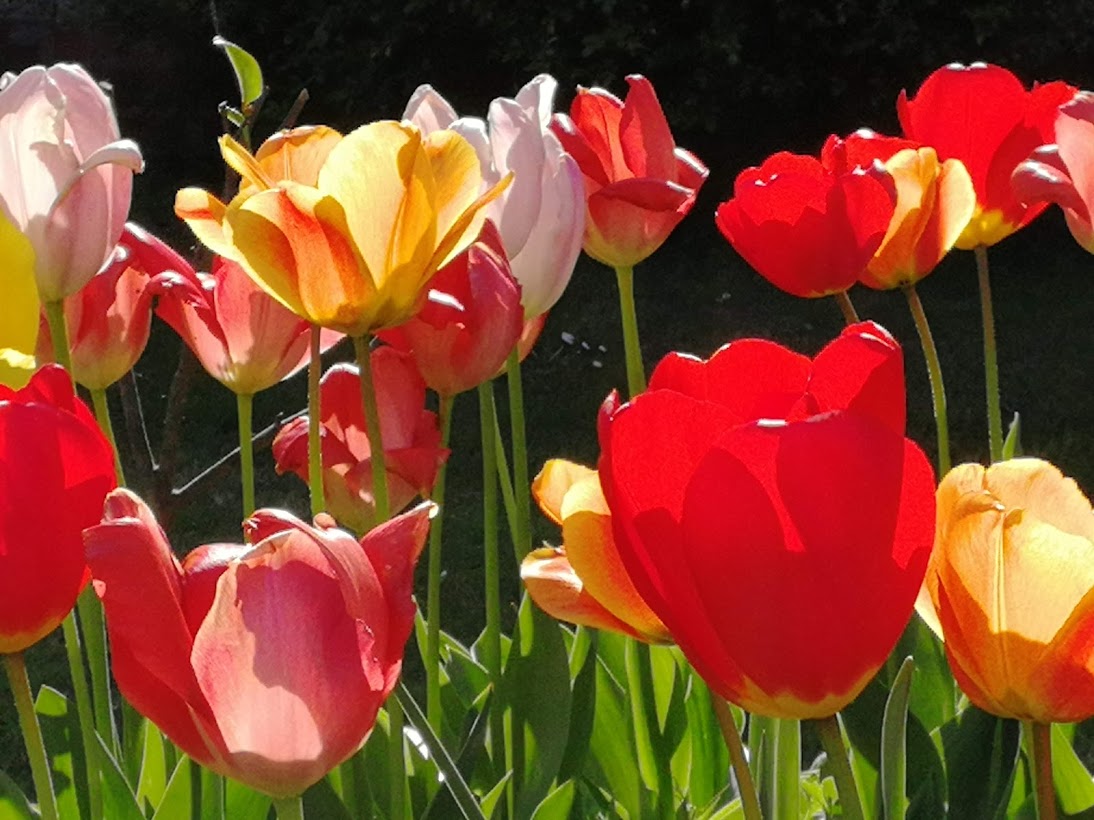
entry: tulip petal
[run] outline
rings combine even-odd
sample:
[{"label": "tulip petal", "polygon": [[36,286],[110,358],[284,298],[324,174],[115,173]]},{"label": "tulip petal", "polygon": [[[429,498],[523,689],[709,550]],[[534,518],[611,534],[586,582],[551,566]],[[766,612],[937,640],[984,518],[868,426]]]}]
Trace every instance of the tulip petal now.
[{"label": "tulip petal", "polygon": [[3,272],[0,276],[4,297],[0,304],[0,350],[6,351],[0,361],[0,384],[20,388],[28,381],[34,366],[33,356],[39,329],[39,303],[34,268],[34,251],[29,241],[5,216],[0,207],[0,259],[4,260]]},{"label": "tulip petal", "polygon": [[562,459],[552,459],[547,461],[532,483],[531,491],[542,512],[556,525],[562,525],[562,511],[563,499],[571,487],[579,481],[597,475],[596,471],[582,465]]},{"label": "tulip petal", "polygon": [[666,119],[651,82],[642,75],[634,74],[626,78],[629,87],[619,124],[619,140],[624,160],[632,176],[676,181],[676,171],[675,144]]},{"label": "tulip petal", "polygon": [[906,420],[903,355],[898,343],[885,329],[872,322],[861,322],[845,328],[839,337],[824,348],[815,358],[807,389],[816,400],[819,413],[834,409],[845,409],[871,419],[899,435],[904,436]]},{"label": "tulip petal", "polygon": [[255,155],[255,160],[272,180],[287,180],[311,187],[317,186],[319,173],[330,152],[343,137],[339,132],[326,126],[302,126],[277,132],[264,141]]}]

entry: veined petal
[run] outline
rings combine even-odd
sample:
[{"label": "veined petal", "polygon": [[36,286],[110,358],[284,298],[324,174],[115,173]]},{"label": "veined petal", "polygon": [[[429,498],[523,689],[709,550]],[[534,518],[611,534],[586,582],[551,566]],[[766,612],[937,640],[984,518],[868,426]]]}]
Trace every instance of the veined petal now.
[{"label": "veined petal", "polygon": [[223,158],[227,165],[240,174],[245,183],[259,190],[263,190],[274,187],[277,181],[268,174],[265,168],[241,145],[229,135],[223,135],[218,140]]},{"label": "veined petal", "polygon": [[292,129],[279,131],[269,137],[255,154],[255,160],[271,179],[292,181],[313,187],[317,185],[319,172],[330,152],[343,136],[337,131],[326,126],[302,126]]},{"label": "veined petal", "polygon": [[238,258],[238,253],[225,231],[224,223],[227,207],[217,198],[205,190],[194,187],[180,189],[176,195],[174,208],[176,216],[185,221],[200,242],[218,255],[233,259]]}]

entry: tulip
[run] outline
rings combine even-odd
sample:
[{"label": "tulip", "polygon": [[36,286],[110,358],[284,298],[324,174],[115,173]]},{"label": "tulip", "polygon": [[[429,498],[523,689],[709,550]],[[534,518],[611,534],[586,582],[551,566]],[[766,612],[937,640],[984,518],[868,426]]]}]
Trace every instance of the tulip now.
[{"label": "tulip", "polygon": [[519,286],[510,272],[497,230],[488,222],[479,240],[440,271],[432,280],[430,293],[424,308],[409,322],[380,334],[381,339],[398,349],[410,353],[426,385],[443,397],[452,397],[493,378],[504,365],[524,329]]},{"label": "tulip", "polygon": [[551,123],[552,130],[577,163],[584,177],[587,209],[584,248],[591,257],[611,267],[632,267],[653,253],[689,211],[710,170],[692,154],[676,146],[652,84],[642,75],[628,75],[629,92],[623,101],[602,88],[579,88],[568,116],[556,113]]},{"label": "tulip", "polygon": [[557,84],[553,77],[541,73],[524,86],[513,98],[497,98],[491,103],[486,121],[475,118],[458,118],[450,104],[429,85],[420,86],[411,97],[403,116],[427,135],[441,129],[452,129],[466,138],[477,151],[486,187],[496,185],[510,170],[515,174],[511,186],[485,208],[486,217],[497,224],[514,279],[520,284],[525,317],[530,320],[547,312],[558,300],[569,281],[581,248],[584,229],[584,187],[580,170],[548,127]]},{"label": "tulip", "polygon": [[787,152],[776,153],[759,166],[746,169],[735,180],[733,197],[718,207],[715,222],[724,236],[750,265],[776,287],[795,296],[812,298],[845,292],[859,279],[884,239],[894,213],[895,195],[890,175],[870,157],[860,165],[848,165],[847,157],[836,153],[832,137],[821,160]]},{"label": "tulip", "polygon": [[1028,224],[1045,209],[1046,203],[1023,204],[1012,188],[1011,177],[1016,167],[1039,145],[1051,142],[1057,108],[1072,98],[1077,89],[1061,81],[1038,85],[1028,92],[1010,71],[995,65],[976,63],[966,66],[952,63],[935,71],[924,82],[912,100],[902,91],[896,105],[904,136],[935,149],[940,160],[961,159],[969,172],[977,197],[975,214],[955,245],[962,250],[993,245]]},{"label": "tulip", "polygon": [[81,66],[61,63],[51,67],[35,66],[0,78],[0,144],[7,146],[0,158],[0,212],[26,236],[34,250],[34,268],[40,300],[58,302],[80,290],[105,263],[120,238],[129,208],[133,173],[141,171],[144,163],[136,143],[119,137],[119,129],[110,100]]},{"label": "tulip", "polygon": [[779,718],[818,718],[832,715],[857,696],[891,652],[909,618],[930,554],[934,522],[934,475],[925,455],[904,434],[904,388],[901,349],[887,332],[871,322],[853,325],[812,360],[756,338],[732,342],[706,361],[671,353],[652,374],[649,390],[620,408],[611,400],[602,409],[600,480],[611,514],[614,542],[636,590],[714,691],[751,712]]},{"label": "tulip", "polygon": [[946,475],[938,489],[938,518],[935,547],[924,583],[944,635],[947,658],[958,683],[974,705],[996,715],[1041,723],[1082,721],[1094,715],[1094,657],[1090,638],[1094,624],[1094,515],[1089,501],[1075,483],[1047,461],[1029,458],[1000,462],[986,468],[978,464],[961,464]]},{"label": "tulip", "polygon": [[1017,197],[1025,203],[1056,203],[1062,207],[1068,227],[1076,240],[1085,250],[1094,254],[1094,227],[1090,210],[1094,204],[1094,174],[1089,173],[1094,167],[1091,163],[1094,153],[1090,150],[1094,140],[1094,92],[1080,91],[1072,101],[1060,107],[1054,126],[1054,144],[1041,146],[1016,169],[1012,180]]},{"label": "tulip", "polygon": [[[429,496],[439,466],[445,462],[447,451],[440,448],[440,434],[435,414],[424,409],[425,384],[407,355],[384,345],[371,352],[371,361],[379,408],[386,473],[393,512],[404,508],[418,495]],[[324,374],[320,387],[321,449],[324,491],[329,511],[341,524],[360,533],[369,530],[376,518],[370,448],[360,396],[360,375],[356,367],[338,363]],[[291,472],[308,481],[307,417],[299,417],[286,424],[276,435],[272,446],[278,474]]]},{"label": "tulip", "polygon": [[553,459],[547,462],[532,486],[533,495],[545,515],[562,528],[563,547],[533,550],[524,560],[521,567],[521,577],[532,599],[552,617],[574,623],[618,632],[648,642],[669,642],[671,638],[664,626],[639,595],[624,568],[612,537],[611,513],[604,498],[597,471],[560,459]]},{"label": "tulip", "polygon": [[75,397],[70,377],[59,366],[47,365],[36,373],[25,388],[16,391],[0,386],[0,496],[4,501],[0,518],[0,654],[21,652],[54,630],[72,609],[89,576],[81,535],[83,529],[99,521],[105,496],[114,486],[113,452],[86,406]]},{"label": "tulip", "polygon": [[415,612],[412,596],[413,569],[427,532],[433,505],[424,504],[368,533],[359,542],[321,516],[314,527],[278,510],[260,510],[244,523],[245,545],[216,544],[199,547],[179,563],[148,507],[131,492],[121,489],[109,495],[102,523],[86,531],[88,563],[105,610],[115,678],[124,697],[188,755],[206,767],[278,798],[297,795],[359,749],[372,729],[379,708],[396,685]]},{"label": "tulip", "polygon": [[174,208],[209,249],[242,265],[256,283],[295,314],[313,323],[359,338],[410,319],[424,301],[432,275],[465,249],[477,236],[485,216],[482,209],[508,185],[508,177],[482,194],[482,173],[473,147],[459,134],[444,130],[424,137],[413,125],[382,121],[363,126],[344,137],[323,127],[307,127],[277,134],[253,156],[227,135],[219,140],[225,161],[243,177],[239,193],[227,206],[203,190],[190,188],[179,191]]},{"label": "tulip", "polygon": [[5,297],[0,303],[0,385],[15,388],[23,387],[31,377],[35,367],[34,351],[38,332],[39,303],[34,272],[34,251],[29,241],[4,215],[0,209],[0,257],[4,266],[3,282]]}]

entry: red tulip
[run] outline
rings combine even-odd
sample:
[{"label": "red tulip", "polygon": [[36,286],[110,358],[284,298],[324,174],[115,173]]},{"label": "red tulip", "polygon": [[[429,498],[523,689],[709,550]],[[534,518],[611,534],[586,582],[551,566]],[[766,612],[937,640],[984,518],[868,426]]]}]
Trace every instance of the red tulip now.
[{"label": "red tulip", "polygon": [[632,267],[654,252],[689,211],[709,170],[694,155],[676,146],[652,84],[643,75],[628,75],[629,92],[623,101],[602,88],[579,88],[568,115],[556,114],[550,126],[566,150],[576,161],[584,177],[587,209],[584,250],[595,259],[612,267]]},{"label": "red tulip", "polygon": [[382,340],[410,354],[427,385],[441,396],[452,396],[475,387],[495,376],[522,335],[524,326],[520,287],[512,276],[498,233],[492,222],[488,222],[479,239],[458,257],[439,271],[430,282],[430,291],[426,304],[409,322],[378,334]]},{"label": "red tulip", "polygon": [[760,167],[747,168],[736,178],[733,197],[717,208],[716,223],[724,236],[750,265],[775,286],[797,297],[818,297],[845,291],[857,281],[885,236],[894,211],[895,190],[887,171],[871,160],[861,165],[850,165],[846,155],[837,152],[831,137],[822,160],[781,151],[767,159]]},{"label": "red tulip", "polygon": [[189,756],[208,768],[278,797],[297,795],[357,750],[372,729],[379,708],[396,684],[415,612],[412,596],[413,569],[423,545],[433,507],[427,503],[369,532],[359,541],[319,519],[314,527],[278,510],[259,510],[243,524],[247,545],[215,544],[193,550],[180,565],[148,507],[132,493],[121,489],[110,495],[102,523],[86,531],[88,561],[106,614],[115,678],[123,695]]},{"label": "red tulip", "polygon": [[955,246],[962,249],[993,245],[1028,224],[1045,209],[1046,203],[1023,204],[1012,188],[1011,177],[1016,167],[1038,146],[1052,141],[1057,108],[1075,96],[1076,88],[1060,81],[1036,85],[1028,92],[1010,71],[995,65],[976,63],[966,66],[953,63],[935,71],[924,82],[912,100],[902,91],[896,106],[905,136],[936,149],[940,160],[961,159],[970,174],[977,196],[976,213]]},{"label": "red tulip", "polygon": [[1012,179],[1017,197],[1025,203],[1056,203],[1062,207],[1070,232],[1083,248],[1094,254],[1094,227],[1091,210],[1094,205],[1094,92],[1080,91],[1072,101],[1060,107],[1054,126],[1054,144],[1041,146],[1016,169]]},{"label": "red tulip", "polygon": [[672,353],[654,371],[648,391],[618,410],[609,401],[602,413],[600,475],[620,556],[639,593],[712,689],[748,710],[775,717],[822,717],[841,709],[861,691],[892,650],[910,616],[926,567],[934,532],[934,476],[924,453],[904,435],[904,391],[901,352],[893,338],[872,322],[849,327],[812,360],[767,341],[748,339],[730,343],[706,362]]},{"label": "red tulip", "polygon": [[81,536],[82,530],[100,520],[104,498],[115,485],[113,453],[89,410],[75,397],[69,375],[59,366],[49,364],[36,373],[25,388],[15,391],[0,385],[0,654],[21,652],[56,628],[71,610],[89,577]]},{"label": "red tulip", "polygon": [[[164,293],[156,309],[157,315],[173,328],[194,353],[208,373],[238,395],[252,395],[270,387],[295,373],[308,362],[311,325],[281,305],[255,284],[238,263],[216,256],[210,274],[197,273],[181,259],[174,272],[162,280]],[[343,337],[339,332],[325,330],[321,338],[321,349],[329,349]]]},{"label": "red tulip", "polygon": [[[409,356],[385,345],[371,351],[371,367],[377,396],[391,510],[401,510],[416,497],[430,494],[439,468],[449,454],[439,446],[441,437],[435,413],[425,410],[425,385]],[[324,486],[328,510],[341,524],[358,532],[365,532],[374,524],[375,512],[372,488],[371,450],[362,408],[359,373],[355,366],[339,363],[328,370],[320,383],[321,450]],[[278,474],[291,472],[308,481],[308,417],[299,417],[286,424],[275,437],[272,447]]]}]

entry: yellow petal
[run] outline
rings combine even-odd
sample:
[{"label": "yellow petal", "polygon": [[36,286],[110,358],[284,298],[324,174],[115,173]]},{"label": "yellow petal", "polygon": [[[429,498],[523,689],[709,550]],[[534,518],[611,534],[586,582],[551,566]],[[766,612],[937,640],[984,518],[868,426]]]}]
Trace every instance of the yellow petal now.
[{"label": "yellow petal", "polygon": [[225,228],[226,206],[213,195],[201,189],[190,187],[177,191],[174,208],[176,216],[184,220],[200,242],[216,254],[231,259],[236,259],[238,255]]},{"label": "yellow petal", "polygon": [[34,252],[30,241],[0,212],[0,324],[0,382],[11,387],[23,387],[34,368],[34,354],[39,326],[40,308],[34,270]]},{"label": "yellow petal", "polygon": [[296,128],[279,131],[269,137],[255,154],[255,159],[270,178],[276,180],[289,180],[313,187],[317,185],[319,172],[330,152],[342,139],[342,134],[326,126],[302,126]]},{"label": "yellow petal", "polygon": [[597,471],[564,459],[552,459],[547,461],[532,483],[532,494],[543,513],[556,525],[562,525],[562,505],[564,496],[573,484],[580,480],[597,474]]},{"label": "yellow petal", "polygon": [[437,242],[437,248],[430,263],[431,269],[435,270],[445,266],[476,240],[486,219],[485,206],[500,196],[513,180],[513,173],[509,172],[505,177],[479,197],[459,216],[448,230]]},{"label": "yellow petal", "polygon": [[949,159],[944,162],[939,172],[939,193],[936,207],[940,210],[940,231],[939,243],[946,253],[954,247],[972,218],[976,208],[976,193],[970,176],[964,164],[959,159]]},{"label": "yellow petal", "polygon": [[264,190],[272,187],[276,184],[277,180],[271,177],[258,161],[241,145],[229,135],[223,135],[218,139],[222,155],[226,163],[242,177],[241,194],[245,187],[249,186],[256,190]]}]

